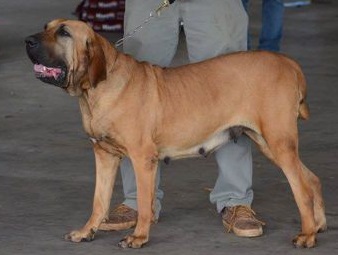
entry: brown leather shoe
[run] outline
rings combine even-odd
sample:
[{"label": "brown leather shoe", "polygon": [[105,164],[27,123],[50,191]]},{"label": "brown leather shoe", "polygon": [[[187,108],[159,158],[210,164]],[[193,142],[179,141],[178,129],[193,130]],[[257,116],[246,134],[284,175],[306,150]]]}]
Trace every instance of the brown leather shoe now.
[{"label": "brown leather shoe", "polygon": [[109,218],[100,224],[99,229],[99,230],[110,231],[114,231],[128,229],[133,227],[136,226],[137,220],[137,215],[138,215],[137,211],[123,204],[120,204],[114,209],[110,212],[109,217]]},{"label": "brown leather shoe", "polygon": [[239,205],[232,207],[225,207],[221,213],[222,219],[223,224],[228,233],[232,231],[238,236],[243,237],[257,237],[263,235],[263,227],[265,223],[255,218],[256,213],[248,206]]}]

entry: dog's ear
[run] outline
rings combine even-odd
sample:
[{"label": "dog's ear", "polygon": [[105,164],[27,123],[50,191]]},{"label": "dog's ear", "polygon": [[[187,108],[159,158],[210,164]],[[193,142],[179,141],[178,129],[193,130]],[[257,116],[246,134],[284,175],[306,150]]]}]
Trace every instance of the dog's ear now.
[{"label": "dog's ear", "polygon": [[94,38],[87,39],[86,45],[87,49],[88,59],[88,74],[89,82],[91,87],[95,88],[97,84],[101,81],[106,79],[106,59],[99,39],[97,35],[96,34]]}]

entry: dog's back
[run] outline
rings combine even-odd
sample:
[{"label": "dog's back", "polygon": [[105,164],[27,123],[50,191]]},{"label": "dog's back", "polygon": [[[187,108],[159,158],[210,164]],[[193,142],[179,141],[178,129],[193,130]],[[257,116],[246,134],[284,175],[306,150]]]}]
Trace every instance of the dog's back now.
[{"label": "dog's back", "polygon": [[[215,132],[221,126],[225,128],[232,126],[247,125],[259,133],[259,128],[256,124],[260,122],[261,115],[268,116],[275,113],[278,107],[281,111],[288,111],[292,112],[298,107],[299,117],[307,119],[309,115],[308,107],[305,101],[306,93],[306,85],[304,76],[298,64],[289,58],[281,54],[259,51],[234,53],[218,57],[198,63],[176,68],[169,68],[160,71],[158,86],[160,91],[159,99],[162,106],[160,115],[164,116],[162,125],[167,127],[166,131],[171,140],[166,142],[172,143],[176,132],[180,129],[180,135],[177,139],[184,140],[191,135],[195,136],[199,134],[199,127],[201,127],[201,136]],[[206,126],[210,129],[206,133]]]}]

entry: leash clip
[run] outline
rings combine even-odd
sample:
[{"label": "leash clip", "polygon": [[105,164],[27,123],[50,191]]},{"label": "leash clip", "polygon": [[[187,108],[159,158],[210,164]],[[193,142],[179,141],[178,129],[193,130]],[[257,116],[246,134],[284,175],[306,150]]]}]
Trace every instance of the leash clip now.
[{"label": "leash clip", "polygon": [[145,19],[142,23],[133,30],[120,39],[115,43],[115,47],[118,47],[122,45],[125,40],[131,37],[137,32],[141,29],[154,18],[159,17],[164,9],[170,6],[170,4],[174,3],[176,1],[174,0],[163,0],[162,2],[157,8],[150,12],[149,17]]},{"label": "leash clip", "polygon": [[169,7],[170,3],[169,0],[164,0],[158,7],[155,11],[155,14],[156,12],[157,16],[160,16],[162,11],[166,8]]}]

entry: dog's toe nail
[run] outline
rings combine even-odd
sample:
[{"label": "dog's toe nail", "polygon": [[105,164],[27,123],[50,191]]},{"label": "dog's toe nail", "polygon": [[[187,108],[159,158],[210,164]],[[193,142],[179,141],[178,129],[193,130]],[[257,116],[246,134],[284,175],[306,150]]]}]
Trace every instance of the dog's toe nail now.
[{"label": "dog's toe nail", "polygon": [[118,243],[118,247],[123,248],[123,249],[128,248],[128,245],[125,239],[123,239]]},{"label": "dog's toe nail", "polygon": [[66,234],[63,236],[64,240],[68,240],[67,241],[71,240],[71,235],[67,233],[68,234]]}]

